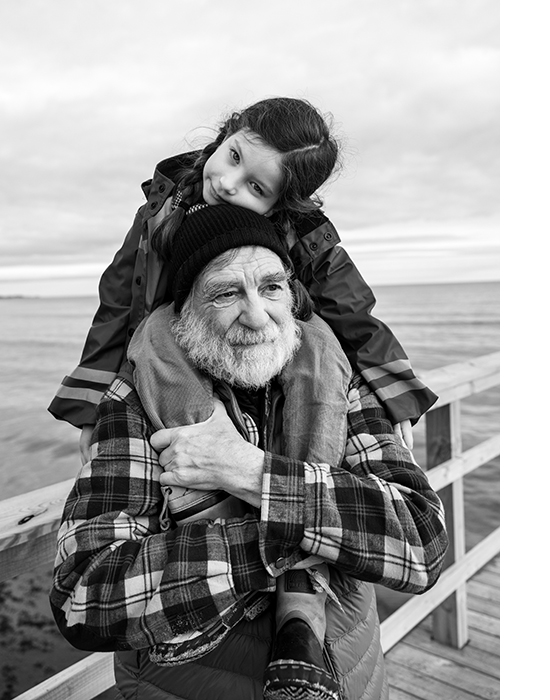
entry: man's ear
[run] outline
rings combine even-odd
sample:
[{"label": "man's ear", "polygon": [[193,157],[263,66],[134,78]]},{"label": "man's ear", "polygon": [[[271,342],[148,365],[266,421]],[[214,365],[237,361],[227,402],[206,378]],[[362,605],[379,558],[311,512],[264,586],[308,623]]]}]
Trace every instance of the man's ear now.
[{"label": "man's ear", "polygon": [[305,286],[296,277],[290,280],[290,286],[293,296],[294,305],[293,306],[292,313],[297,320],[305,321],[309,320],[315,311],[315,305]]}]

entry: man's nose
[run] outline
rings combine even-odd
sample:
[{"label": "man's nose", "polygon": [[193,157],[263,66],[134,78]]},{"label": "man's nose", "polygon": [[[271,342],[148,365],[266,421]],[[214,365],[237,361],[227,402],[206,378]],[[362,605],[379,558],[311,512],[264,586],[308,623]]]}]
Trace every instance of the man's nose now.
[{"label": "man's nose", "polygon": [[239,322],[243,325],[253,330],[260,330],[265,327],[269,320],[269,314],[268,314],[263,301],[261,297],[257,296],[247,297],[243,302],[241,313],[239,317]]}]

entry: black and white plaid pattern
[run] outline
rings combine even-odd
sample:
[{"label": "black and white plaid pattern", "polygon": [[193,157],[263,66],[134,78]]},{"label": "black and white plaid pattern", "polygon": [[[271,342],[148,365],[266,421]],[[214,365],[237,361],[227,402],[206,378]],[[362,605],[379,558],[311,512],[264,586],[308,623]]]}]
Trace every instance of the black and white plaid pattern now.
[{"label": "black and white plaid pattern", "polygon": [[180,206],[183,198],[183,194],[181,190],[177,189],[172,198],[171,206],[172,210],[173,210],[179,206]]},{"label": "black and white plaid pattern", "polygon": [[[439,574],[447,544],[442,505],[409,451],[393,435],[392,427],[378,401],[361,380],[355,377],[349,392],[348,439],[345,459],[340,469],[322,464],[308,464],[266,452],[261,511],[238,520],[194,521],[163,533],[159,519],[163,501],[159,483],[161,468],[149,442],[152,431],[134,390],[123,380],[116,380],[100,405],[92,461],[83,467],[67,500],[60,529],[51,602],[59,627],[66,638],[76,640],[81,648],[101,650],[149,647],[172,639],[174,635],[211,626],[229,607],[239,604],[253,608],[266,592],[274,591],[276,577],[309,554],[318,554],[347,574],[406,592],[419,593],[433,585]],[[252,419],[245,417],[248,428],[257,431]]]}]

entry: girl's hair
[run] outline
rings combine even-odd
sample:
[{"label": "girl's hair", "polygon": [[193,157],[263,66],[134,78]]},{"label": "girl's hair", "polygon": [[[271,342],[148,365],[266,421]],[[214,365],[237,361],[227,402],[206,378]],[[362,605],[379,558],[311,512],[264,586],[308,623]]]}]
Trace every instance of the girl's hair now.
[{"label": "girl's hair", "polygon": [[169,259],[172,239],[185,217],[186,209],[199,201],[202,194],[202,180],[205,163],[226,138],[243,129],[253,132],[267,145],[278,151],[282,156],[282,180],[279,197],[274,209],[277,215],[275,220],[286,232],[298,218],[321,207],[323,203],[315,191],[330,177],[338,161],[339,150],[337,141],[331,133],[326,118],[306,100],[285,97],[263,99],[239,112],[234,112],[221,124],[217,137],[200,151],[192,165],[181,172],[176,187],[181,193],[183,207],[179,206],[157,227],[152,236],[151,245],[162,259]]}]

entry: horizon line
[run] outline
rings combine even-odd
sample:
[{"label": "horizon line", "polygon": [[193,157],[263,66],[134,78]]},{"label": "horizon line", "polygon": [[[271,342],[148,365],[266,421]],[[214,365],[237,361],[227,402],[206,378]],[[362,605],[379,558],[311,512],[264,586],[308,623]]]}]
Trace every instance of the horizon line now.
[{"label": "horizon line", "polygon": [[[463,285],[486,284],[500,284],[500,278],[494,278],[492,279],[466,280],[438,281],[406,282],[401,283],[397,282],[372,284],[368,286],[375,287],[399,287],[422,286]],[[98,294],[55,294],[51,295],[25,294],[0,294],[0,299],[6,300],[13,299],[50,299],[54,298],[61,299],[84,298],[94,298]]]}]

